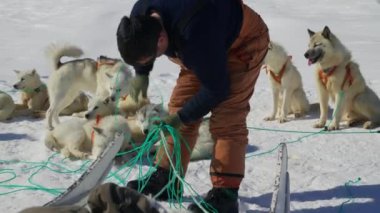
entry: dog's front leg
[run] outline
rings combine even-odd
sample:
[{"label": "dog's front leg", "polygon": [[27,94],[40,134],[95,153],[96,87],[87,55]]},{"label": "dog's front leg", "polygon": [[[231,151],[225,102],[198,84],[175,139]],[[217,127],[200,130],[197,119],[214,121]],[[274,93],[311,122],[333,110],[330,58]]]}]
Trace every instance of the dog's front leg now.
[{"label": "dog's front leg", "polygon": [[333,119],[331,123],[328,127],[328,130],[337,130],[339,129],[339,125],[342,118],[343,113],[343,109],[346,105],[346,98],[343,92],[339,92],[335,94],[335,102],[333,114]]},{"label": "dog's front leg", "polygon": [[281,111],[280,115],[279,122],[282,123],[286,122],[287,120],[286,118],[288,113],[289,107],[289,102],[291,98],[291,94],[292,94],[290,90],[289,89],[285,89],[283,92],[283,97],[281,107]]},{"label": "dog's front leg", "polygon": [[264,118],[265,121],[270,121],[275,120],[275,119],[277,112],[278,109],[280,89],[275,87],[273,87],[273,97],[272,95],[273,101],[273,110],[271,115],[267,117]]},{"label": "dog's front leg", "polygon": [[327,118],[328,112],[328,105],[329,95],[326,89],[324,88],[320,82],[318,82],[319,95],[320,103],[320,116],[319,121],[312,127],[317,128],[322,128],[325,126]]}]

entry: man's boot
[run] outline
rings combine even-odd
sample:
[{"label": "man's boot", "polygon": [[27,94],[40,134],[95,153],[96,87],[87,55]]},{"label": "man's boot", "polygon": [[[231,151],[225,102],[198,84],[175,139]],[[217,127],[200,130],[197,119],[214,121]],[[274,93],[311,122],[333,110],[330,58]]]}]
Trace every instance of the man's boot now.
[{"label": "man's boot", "polygon": [[[153,172],[151,176],[143,179],[141,180],[137,180],[129,181],[126,186],[136,190],[137,191],[139,191],[139,183],[141,188],[145,183],[146,183],[145,187],[140,192],[146,195],[152,194],[150,195],[154,196],[160,192],[167,185],[169,181],[170,171],[161,167],[157,167],[157,171]],[[169,187],[164,190],[163,191],[156,199],[159,200],[165,201],[169,199],[169,194],[171,194],[174,192]],[[174,193],[178,194],[172,196],[179,196],[181,192],[179,183],[178,179],[176,179]]]},{"label": "man's boot", "polygon": [[[201,206],[206,210],[209,212],[216,213],[238,213],[239,211],[238,196],[238,189],[236,188],[212,188],[204,199],[204,202],[201,202]],[[203,212],[200,207],[197,206],[197,204],[193,203],[189,205],[188,210],[189,210],[194,213],[203,213]]]}]

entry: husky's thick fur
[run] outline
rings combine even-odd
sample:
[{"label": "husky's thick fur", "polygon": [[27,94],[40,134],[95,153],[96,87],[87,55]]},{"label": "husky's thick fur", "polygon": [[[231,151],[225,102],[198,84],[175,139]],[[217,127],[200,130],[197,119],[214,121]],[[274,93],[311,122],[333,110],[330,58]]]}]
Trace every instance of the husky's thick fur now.
[{"label": "husky's thick fur", "polygon": [[46,111],[49,107],[48,94],[46,86],[41,80],[39,75],[34,68],[31,70],[20,71],[18,70],[14,70],[17,76],[18,80],[13,86],[13,87],[21,92],[21,101],[24,106],[29,109],[34,110]]},{"label": "husky's thick fur", "polygon": [[[17,82],[12,86],[21,92],[21,100],[23,108],[30,110],[28,115],[32,115],[35,117],[45,117],[45,112],[49,107],[49,103],[48,92],[45,84],[41,80],[39,75],[35,69],[23,71],[14,70],[18,78],[18,82]],[[71,104],[64,108],[60,115],[70,115],[74,113],[83,111],[87,109],[88,102],[88,98],[84,93],[80,93],[74,100]]]},{"label": "husky's thick fur", "polygon": [[[85,117],[88,120],[93,120],[101,118],[110,115],[114,115],[119,114],[123,116],[125,116],[126,115],[123,110],[115,106],[118,104],[110,98],[101,99],[96,97],[91,100],[89,110],[86,112]],[[138,123],[135,118],[136,117],[130,117],[130,116],[126,119],[131,131],[131,136],[133,141],[137,146],[142,144],[142,142],[144,142],[146,135],[142,132]]]},{"label": "husky's thick fur", "polygon": [[119,115],[111,115],[98,120],[85,121],[77,118],[73,118],[58,125],[52,131],[48,131],[45,137],[45,144],[49,149],[59,151],[66,157],[71,157],[83,159],[89,157],[93,159],[97,158],[106,147],[109,142],[113,141],[116,133],[124,135],[123,146],[130,146],[131,136],[129,127],[125,118]]},{"label": "husky's thick fur", "polygon": [[118,106],[118,107],[122,113],[123,112],[126,116],[134,116],[139,109],[145,105],[149,104],[150,102],[151,101],[147,98],[142,97],[142,93],[140,93],[138,98],[138,102],[135,102],[131,96],[127,96],[119,99]]},{"label": "husky's thick fur", "polygon": [[11,96],[7,94],[2,91],[0,91],[0,121],[5,121],[10,119],[11,117],[12,119],[12,115],[16,107],[16,106]]},{"label": "husky's thick fur", "polygon": [[269,44],[269,48],[266,56],[264,60],[264,67],[271,84],[273,95],[273,109],[272,114],[264,119],[268,121],[276,119],[277,116],[280,123],[287,122],[287,114],[294,113],[296,118],[304,116],[309,111],[310,107],[309,102],[303,89],[302,80],[300,73],[291,61],[291,58],[282,46],[275,42],[271,41]]},{"label": "husky's thick fur", "polygon": [[[167,111],[163,109],[162,104],[154,104],[150,103],[145,105],[138,109],[134,117],[128,117],[127,120],[129,126],[131,130],[132,138],[136,145],[140,145],[145,140],[146,136],[149,131],[154,125],[153,123],[155,119],[163,118],[164,116],[168,115]],[[193,161],[205,159],[209,159],[212,155],[213,150],[214,142],[211,138],[211,134],[209,130],[209,123],[208,119],[204,119],[200,127],[199,133],[200,133],[196,144],[191,156],[191,160]],[[115,103],[106,98],[105,100],[96,99],[91,103],[92,107],[88,111],[85,116],[88,119],[93,119],[113,114],[120,113],[120,109],[117,109]]]},{"label": "husky's thick fur", "polygon": [[[212,155],[214,147],[214,141],[209,130],[209,119],[205,118],[201,124],[199,131],[199,136],[197,140],[194,148],[192,152],[190,160],[195,161],[205,159],[210,159]],[[164,116],[168,115],[168,111],[164,110],[161,104],[148,104],[139,109],[136,113],[136,119],[141,129],[146,135],[152,127],[153,129],[155,119],[159,118],[163,118]]]},{"label": "husky's thick fur", "polygon": [[79,59],[61,63],[60,59],[64,56],[73,57],[77,58],[82,55],[83,51],[78,47],[70,45],[60,45],[52,44],[47,50],[47,54],[53,66],[53,71],[48,81],[48,87],[50,106],[47,112],[47,124],[49,129],[53,129],[53,118],[56,123],[59,123],[59,113],[68,105],[83,91],[89,92],[96,95],[95,96],[104,98],[110,96],[114,97],[118,95],[122,97],[128,93],[128,83],[132,75],[131,71],[124,64],[121,60],[109,58],[102,56],[98,58],[98,62],[92,59]]},{"label": "husky's thick fur", "polygon": [[380,124],[380,101],[378,96],[367,85],[360,71],[359,66],[356,62],[352,61],[350,52],[330,30],[327,26],[321,32],[314,32],[308,29],[310,37],[309,48],[304,55],[309,60],[309,64],[316,64],[316,70],[315,74],[320,98],[320,119],[313,127],[320,128],[325,126],[328,115],[328,102],[330,98],[335,104],[334,108],[333,119],[328,128],[330,130],[335,130],[339,129],[342,118],[347,119],[348,127],[358,122],[364,122],[363,127],[367,129],[374,128]]}]

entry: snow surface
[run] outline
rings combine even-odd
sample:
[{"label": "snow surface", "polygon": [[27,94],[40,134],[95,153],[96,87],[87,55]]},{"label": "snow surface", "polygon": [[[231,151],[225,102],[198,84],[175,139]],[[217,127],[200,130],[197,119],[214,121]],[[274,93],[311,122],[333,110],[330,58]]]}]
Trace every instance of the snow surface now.
[{"label": "snow surface", "polygon": [[[303,119],[280,124],[276,122],[264,122],[263,118],[270,113],[272,107],[271,90],[266,76],[262,72],[257,83],[255,93],[251,100],[252,109],[247,120],[250,129],[245,178],[240,189],[240,212],[268,212],[271,199],[276,169],[277,151],[266,153],[282,142],[295,142],[288,145],[291,192],[291,212],[314,213],[345,212],[380,213],[380,134],[360,133],[348,133],[367,131],[360,128],[343,129],[337,132],[343,134],[320,134],[285,132],[262,130],[256,128],[317,132],[312,126],[319,115],[315,113]],[[50,1],[46,0],[0,0],[0,61],[1,65],[0,80],[0,89],[10,94],[15,100],[19,101],[19,95],[11,86],[17,79],[12,70],[36,68],[46,81],[51,71],[47,60],[44,55],[44,48],[50,43],[56,41],[66,41],[82,47],[85,52],[85,56],[94,58],[102,54],[112,57],[119,57],[116,46],[115,31],[121,17],[129,14],[134,1],[104,0],[81,1],[73,0]],[[380,94],[379,60],[380,40],[380,0],[374,0],[318,0],[273,0],[261,1],[245,0],[244,2],[259,12],[269,26],[271,38],[281,43],[293,57],[293,62],[300,70],[307,95],[310,101],[314,103],[318,100],[315,82],[313,78],[313,67],[308,66],[303,54],[307,48],[308,37],[307,28],[319,32],[326,24],[352,52],[354,59],[360,64],[362,72],[368,84],[376,93]],[[53,153],[46,149],[42,141],[46,130],[43,120],[18,118],[6,123],[0,123],[0,212],[16,212],[26,207],[44,204],[56,196],[52,192],[28,190],[24,187],[39,184],[45,187],[64,189],[73,183],[83,170],[75,173],[57,173],[46,169],[38,170],[41,166]],[[152,74],[151,94],[162,97],[167,102],[178,73],[177,66],[169,62],[165,57],[160,57]],[[200,195],[206,193],[211,186],[208,173],[209,160],[190,164],[186,179]],[[84,162],[78,161],[61,160],[60,156],[53,156],[53,161],[73,170],[79,169]],[[9,188],[10,185],[25,186],[20,188]],[[185,206],[189,205],[190,199],[185,199]]]}]

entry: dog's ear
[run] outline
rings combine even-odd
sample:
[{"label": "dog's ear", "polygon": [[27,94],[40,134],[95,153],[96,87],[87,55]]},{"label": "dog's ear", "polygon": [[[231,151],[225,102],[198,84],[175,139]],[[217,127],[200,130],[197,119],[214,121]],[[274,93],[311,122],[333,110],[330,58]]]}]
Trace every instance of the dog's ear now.
[{"label": "dog's ear", "polygon": [[112,77],[114,76],[109,73],[105,73],[106,76],[110,79],[114,78]]},{"label": "dog's ear", "polygon": [[309,36],[312,37],[315,33],[315,32],[309,29],[307,29]]},{"label": "dog's ear", "polygon": [[33,69],[31,72],[32,75],[35,75],[36,73],[36,69]]},{"label": "dog's ear", "polygon": [[92,127],[95,133],[96,132],[97,134],[101,134],[99,135],[103,134],[103,129],[102,129],[98,127],[94,127],[96,126]]},{"label": "dog's ear", "polygon": [[322,33],[323,37],[327,38],[325,39],[330,39],[331,32],[328,26],[325,26]]},{"label": "dog's ear", "polygon": [[17,75],[20,74],[21,71],[17,70],[14,70],[14,71]]}]

